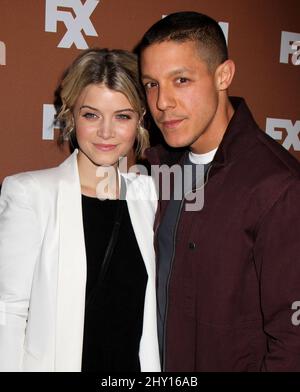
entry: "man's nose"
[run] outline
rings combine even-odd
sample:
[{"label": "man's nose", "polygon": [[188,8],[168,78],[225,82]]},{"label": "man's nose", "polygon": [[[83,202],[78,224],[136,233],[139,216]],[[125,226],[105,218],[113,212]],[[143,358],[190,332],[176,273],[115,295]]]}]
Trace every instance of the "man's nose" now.
[{"label": "man's nose", "polygon": [[157,104],[157,109],[163,111],[167,110],[169,108],[174,108],[176,104],[176,101],[174,96],[172,92],[168,87],[164,87],[160,86],[158,92],[157,101],[156,106]]}]

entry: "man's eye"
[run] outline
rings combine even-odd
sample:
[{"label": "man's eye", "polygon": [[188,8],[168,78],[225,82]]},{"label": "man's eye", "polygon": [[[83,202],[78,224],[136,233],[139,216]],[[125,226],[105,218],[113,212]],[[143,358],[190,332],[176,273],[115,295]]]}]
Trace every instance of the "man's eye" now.
[{"label": "man's eye", "polygon": [[153,88],[157,86],[157,83],[152,81],[145,83],[144,86],[146,90],[151,90],[149,89]]},{"label": "man's eye", "polygon": [[188,82],[188,79],[183,77],[178,78],[176,81],[178,84],[183,84]]}]

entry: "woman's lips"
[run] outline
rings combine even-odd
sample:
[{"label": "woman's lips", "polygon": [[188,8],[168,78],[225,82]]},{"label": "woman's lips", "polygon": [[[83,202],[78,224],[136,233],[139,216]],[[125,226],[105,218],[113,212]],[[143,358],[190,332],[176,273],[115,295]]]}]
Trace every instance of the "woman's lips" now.
[{"label": "woman's lips", "polygon": [[111,151],[115,149],[116,147],[116,145],[110,144],[94,144],[94,145],[97,150],[106,152],[107,151]]}]

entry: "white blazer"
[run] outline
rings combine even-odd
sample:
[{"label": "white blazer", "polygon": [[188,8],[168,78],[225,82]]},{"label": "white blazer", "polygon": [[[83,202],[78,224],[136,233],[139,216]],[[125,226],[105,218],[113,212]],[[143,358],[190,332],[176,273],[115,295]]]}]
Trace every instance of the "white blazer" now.
[{"label": "white blazer", "polygon": [[[77,163],[77,150],[59,166],[52,169],[23,173],[8,177],[4,180],[0,199],[0,371],[81,371],[86,283],[86,260],[81,201],[81,191]],[[157,200],[146,200],[153,190],[150,179],[146,176],[127,175],[123,176],[127,184],[127,203],[134,230],[145,264],[148,276],[144,308],[144,322],[139,354],[142,371],[160,371],[156,319],[155,268],[155,258],[153,246],[153,223]],[[136,193],[140,196],[139,200],[134,200]]]}]

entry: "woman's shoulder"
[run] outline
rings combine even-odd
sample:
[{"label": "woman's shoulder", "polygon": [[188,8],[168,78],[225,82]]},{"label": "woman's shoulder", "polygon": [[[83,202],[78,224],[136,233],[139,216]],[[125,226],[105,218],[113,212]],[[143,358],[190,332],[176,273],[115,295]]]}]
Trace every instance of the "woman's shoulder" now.
[{"label": "woman's shoulder", "polygon": [[1,199],[4,201],[16,203],[20,206],[33,208],[37,207],[37,201],[39,200],[46,204],[49,204],[49,200],[53,194],[53,190],[55,193],[55,188],[53,189],[54,181],[49,181],[52,172],[55,172],[55,168],[51,169],[47,169],[34,171],[23,172],[12,175],[5,178],[2,184],[1,191]]},{"label": "woman's shoulder", "polygon": [[47,184],[52,177],[56,175],[58,167],[46,169],[32,171],[28,171],[19,173],[6,177],[3,182],[2,189],[5,189],[6,186],[15,187],[24,187],[28,188],[35,187],[39,185],[43,185]]},{"label": "woman's shoulder", "polygon": [[55,188],[59,182],[59,178],[62,177],[65,170],[65,168],[71,160],[69,156],[63,163],[55,167],[38,170],[21,172],[16,174],[11,175],[5,178],[2,185],[2,192],[7,188],[5,187],[14,188],[23,188],[35,190],[38,188],[39,191],[44,191],[48,189],[48,188],[53,190],[53,186]]}]

